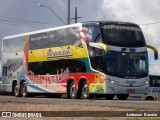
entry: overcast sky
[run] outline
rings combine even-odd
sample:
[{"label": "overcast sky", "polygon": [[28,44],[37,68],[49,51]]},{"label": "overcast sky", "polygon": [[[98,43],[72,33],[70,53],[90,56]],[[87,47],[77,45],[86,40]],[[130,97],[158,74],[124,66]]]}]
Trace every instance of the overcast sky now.
[{"label": "overcast sky", "polygon": [[[146,39],[147,43],[157,47],[160,53],[160,0],[71,0],[71,17],[74,17],[74,7],[77,6],[78,8],[78,16],[83,17],[78,20],[79,22],[86,21],[90,21],[101,20],[105,21],[109,20],[120,21],[124,21],[133,22],[139,24],[142,29]],[[63,23],[48,9],[44,7],[39,7],[38,4],[43,4],[50,7],[63,21],[67,23],[67,0],[0,0],[0,39],[2,40],[4,36],[22,33],[51,27],[63,25]],[[149,50],[150,58],[150,74],[160,74],[160,60],[156,61],[153,60],[152,57],[153,52]],[[73,19],[71,22],[74,23]]]}]

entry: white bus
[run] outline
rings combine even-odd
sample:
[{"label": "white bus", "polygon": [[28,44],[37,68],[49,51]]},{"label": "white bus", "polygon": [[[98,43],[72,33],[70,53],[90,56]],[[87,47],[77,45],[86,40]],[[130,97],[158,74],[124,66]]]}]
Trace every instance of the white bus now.
[{"label": "white bus", "polygon": [[160,100],[160,76],[158,75],[151,75],[149,76],[150,80],[149,84],[150,82],[149,86],[149,90],[148,94],[145,94],[144,97],[145,100]]},{"label": "white bus", "polygon": [[148,68],[149,70],[147,48],[150,48],[154,51],[155,59],[158,59],[158,52],[155,48],[146,44],[143,34],[139,26],[135,24],[126,22],[100,21],[96,21],[94,22],[90,22],[80,23],[58,27],[42,30],[22,34],[5,37],[2,43],[2,74],[1,81],[2,79],[1,88],[2,92],[12,92],[16,96],[21,96],[26,97],[32,93],[42,93],[40,94],[50,93],[67,94],[67,97],[72,99],[79,98],[87,99],[92,97],[95,95],[101,95],[108,99],[113,99],[115,94],[119,100],[125,100],[130,93],[139,94],[143,94],[147,93],[149,83]]}]

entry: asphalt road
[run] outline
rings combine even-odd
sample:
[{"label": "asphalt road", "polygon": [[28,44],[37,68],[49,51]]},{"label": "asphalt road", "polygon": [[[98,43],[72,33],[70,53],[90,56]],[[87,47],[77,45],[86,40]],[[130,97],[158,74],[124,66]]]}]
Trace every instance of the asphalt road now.
[{"label": "asphalt road", "polygon": [[103,107],[118,108],[130,109],[135,110],[147,110],[156,111],[160,111],[160,101],[147,101],[129,100],[113,100],[95,99],[91,100],[75,99],[56,98],[48,98],[42,97],[34,98],[36,97],[30,98],[26,98],[10,96],[0,96],[0,103],[44,103],[42,104],[46,103],[50,104],[54,103],[55,104],[59,104],[63,103],[70,105],[70,104],[73,105],[97,105]]}]

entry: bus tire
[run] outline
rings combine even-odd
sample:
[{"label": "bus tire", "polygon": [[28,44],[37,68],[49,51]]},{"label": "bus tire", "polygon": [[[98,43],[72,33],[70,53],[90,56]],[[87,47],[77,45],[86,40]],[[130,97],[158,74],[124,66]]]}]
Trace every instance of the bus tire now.
[{"label": "bus tire", "polygon": [[78,97],[78,93],[76,85],[77,84],[73,81],[72,81],[69,88],[69,97],[72,99],[77,99]]},{"label": "bus tire", "polygon": [[144,99],[146,100],[155,100],[153,97],[149,96]]},{"label": "bus tire", "polygon": [[26,82],[23,82],[21,86],[21,91],[22,97],[27,97],[28,95]]},{"label": "bus tire", "polygon": [[117,94],[117,98],[120,100],[127,100],[127,99],[129,95],[130,94]]},{"label": "bus tire", "polygon": [[116,94],[105,94],[105,99],[108,100],[113,100],[113,99],[115,95]]},{"label": "bus tire", "polygon": [[81,89],[81,98],[84,99],[89,99],[91,95],[89,93],[89,89],[87,81],[83,82]]},{"label": "bus tire", "polygon": [[14,87],[14,91],[12,92],[14,92],[14,96],[19,97],[21,96],[20,91],[20,86],[19,88],[18,83],[15,83]]}]

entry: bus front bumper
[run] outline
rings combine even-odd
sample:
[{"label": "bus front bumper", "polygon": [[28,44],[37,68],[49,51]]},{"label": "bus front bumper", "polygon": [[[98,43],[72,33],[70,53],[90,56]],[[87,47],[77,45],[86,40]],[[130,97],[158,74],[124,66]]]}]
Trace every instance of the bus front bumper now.
[{"label": "bus front bumper", "polygon": [[149,85],[148,83],[140,84],[132,84],[118,83],[112,81],[108,82],[109,81],[105,81],[105,94],[146,94],[148,93],[148,89]]}]

